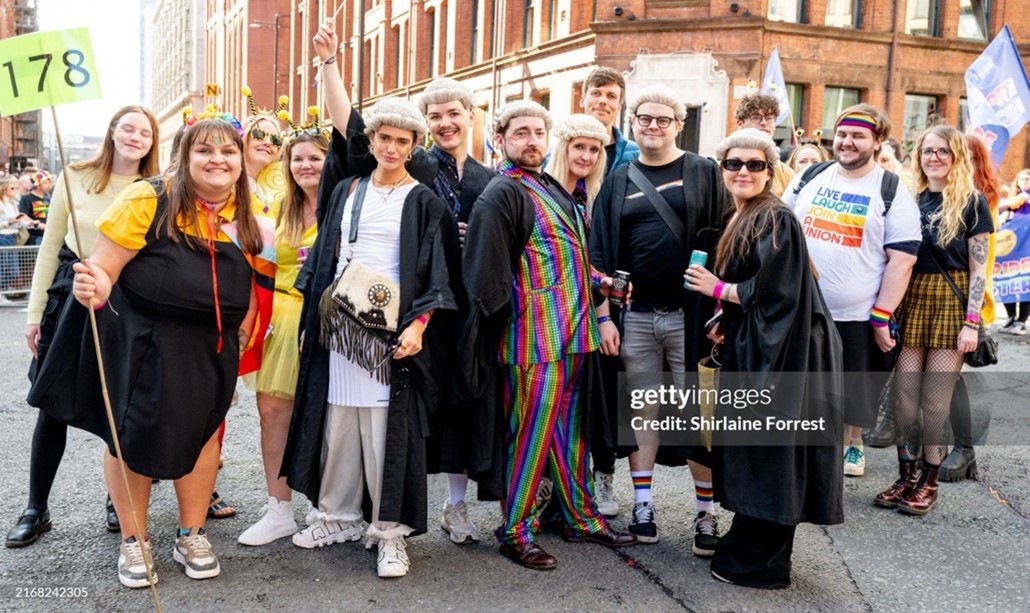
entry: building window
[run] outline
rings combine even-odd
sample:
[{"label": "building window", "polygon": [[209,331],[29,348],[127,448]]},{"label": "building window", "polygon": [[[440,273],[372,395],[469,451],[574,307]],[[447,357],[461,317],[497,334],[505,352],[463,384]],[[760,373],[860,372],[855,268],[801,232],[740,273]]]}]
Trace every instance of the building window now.
[{"label": "building window", "polygon": [[909,0],[907,4],[905,32],[913,35],[934,36],[938,35],[937,28],[939,5],[939,0]]},{"label": "building window", "polygon": [[798,23],[802,21],[803,0],[769,0],[768,19],[772,21],[781,21]]},{"label": "building window", "polygon": [[777,143],[790,142],[792,129],[796,128],[803,114],[803,99],[804,85],[796,83],[786,83],[786,91],[788,99],[790,103],[791,116],[775,128],[773,138]]},{"label": "building window", "polygon": [[427,27],[428,39],[427,51],[428,77],[432,78],[436,76],[437,49],[436,42],[436,26],[437,22],[435,9],[428,11]]},{"label": "building window", "polygon": [[843,110],[860,102],[860,90],[856,89],[826,86],[824,92],[822,119],[823,138],[833,140],[835,121],[837,117]]},{"label": "building window", "polygon": [[481,0],[472,0],[471,5],[471,21],[470,44],[470,49],[469,64],[473,65],[477,63],[478,57],[480,31],[479,26],[479,12]]},{"label": "building window", "polygon": [[403,41],[401,32],[403,28],[399,25],[393,29],[394,41],[393,40],[394,54],[394,70],[393,81],[394,87],[400,88],[402,84],[401,74]]},{"label": "building window", "polygon": [[938,100],[936,96],[917,94],[906,94],[904,107],[903,130],[904,146],[906,150],[911,151],[916,141],[925,129],[935,123],[934,119],[937,111]]},{"label": "building window", "polygon": [[989,6],[990,0],[960,0],[959,9],[958,38],[987,41],[987,29]]},{"label": "building window", "polygon": [[856,11],[854,9],[855,0],[827,0],[825,25],[830,26],[848,28],[853,28],[857,27],[855,20]]},{"label": "building window", "polygon": [[959,99],[958,115],[956,125],[959,131],[965,132],[968,125],[968,118],[969,110],[968,99],[964,96]]},{"label": "building window", "polygon": [[496,29],[495,24],[497,20],[497,12],[496,14],[498,0],[490,0],[489,6],[490,12],[488,36],[490,37],[487,45],[488,52],[485,59],[492,59],[496,52]]},{"label": "building window", "polygon": [[524,0],[523,28],[522,37],[522,49],[530,47],[533,43],[534,15],[534,4],[535,0]]}]

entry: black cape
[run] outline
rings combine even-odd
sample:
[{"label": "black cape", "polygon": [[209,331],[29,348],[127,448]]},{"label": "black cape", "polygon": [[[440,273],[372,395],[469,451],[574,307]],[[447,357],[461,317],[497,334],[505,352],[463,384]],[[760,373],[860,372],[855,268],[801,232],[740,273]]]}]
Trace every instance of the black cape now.
[{"label": "black cape", "polygon": [[[503,401],[503,367],[499,360],[500,340],[510,317],[514,267],[532,233],[535,220],[535,206],[523,187],[508,176],[495,176],[481,196],[471,218],[463,252],[463,279],[469,302],[469,311],[459,342],[463,376],[477,408],[472,415],[472,451],[469,460],[469,475],[479,484],[478,497],[482,500],[499,500],[504,494],[507,421]],[[587,354],[581,376],[584,430],[591,445],[612,446],[599,371],[597,351]]]},{"label": "black cape", "polygon": [[[681,220],[686,230],[688,244],[683,247],[684,259],[680,268],[686,269],[693,249],[709,253],[709,268],[714,261],[714,255],[727,216],[732,206],[715,162],[686,151],[682,168],[683,191],[688,207],[687,217]],[[612,275],[624,265],[619,262],[622,214],[628,184],[629,164],[625,164],[608,174],[594,202],[589,245],[591,264],[605,275]],[[683,292],[682,306],[685,322],[685,360],[688,371],[711,352],[711,344],[702,325],[714,314],[715,300],[694,292]],[[689,458],[707,465],[710,460],[704,449],[697,445],[686,447],[662,446],[655,461],[661,464],[673,466],[684,465]],[[616,424],[615,407],[626,406],[627,400],[613,395],[614,389],[609,386],[609,418],[612,424]],[[612,305],[610,313],[622,332],[620,307]],[[619,445],[616,455],[623,456],[637,449],[634,445]],[[618,370],[623,371],[622,359],[618,358]],[[680,278],[673,282],[682,283]]]},{"label": "black cape", "polygon": [[729,260],[723,279],[728,283],[736,283],[740,304],[724,302],[723,328],[725,336],[720,387],[732,378],[729,387],[772,388],[772,403],[754,403],[742,409],[716,404],[715,415],[764,420],[769,414],[791,419],[824,419],[824,430],[806,433],[755,434],[766,445],[742,446],[743,434],[726,432],[713,434],[713,475],[715,496],[727,510],[789,526],[804,522],[828,525],[842,523],[843,458],[841,445],[843,393],[841,340],[812,273],[804,234],[795,214],[783,204],[769,209],[767,219],[776,219],[775,233],[768,227],[746,258]]},{"label": "black cape", "polygon": [[[449,311],[455,311],[457,306],[449,281],[443,236],[451,222],[446,205],[424,185],[416,185],[405,200],[401,218],[400,247],[400,330],[423,312],[436,310],[424,334],[422,351],[411,358],[391,361],[391,398],[388,409],[385,462],[379,513],[380,521],[404,523],[422,534],[427,528],[426,440],[438,405],[439,387],[435,379],[431,347],[441,341]],[[318,236],[305,265],[311,273],[304,288],[304,306],[301,323],[304,339],[295,403],[281,472],[290,486],[317,504],[321,485],[321,458],[329,381],[329,351],[319,343],[319,318],[317,305],[323,293],[335,279],[343,211],[352,178],[339,183],[332,192]],[[367,503],[363,509],[369,522],[371,506]]]},{"label": "black cape", "polygon": [[[466,157],[460,183],[460,210],[444,233],[444,243],[452,289],[459,308],[458,316],[433,322],[438,329],[446,327],[438,342],[431,347],[435,379],[439,386],[439,408],[430,438],[427,468],[429,472],[463,473],[469,469],[472,412],[476,409],[464,386],[459,369],[451,367],[459,362],[456,343],[460,328],[468,312],[467,301],[461,279],[461,247],[456,222],[467,223],[478,197],[496,173],[470,157]],[[352,107],[344,135],[334,129],[324,165],[319,188],[319,223],[334,186],[349,176],[369,176],[378,164],[370,152],[363,117]],[[406,165],[408,172],[420,183],[434,191],[439,160],[422,147],[416,147]],[[302,271],[300,285],[306,283],[307,272]]]}]

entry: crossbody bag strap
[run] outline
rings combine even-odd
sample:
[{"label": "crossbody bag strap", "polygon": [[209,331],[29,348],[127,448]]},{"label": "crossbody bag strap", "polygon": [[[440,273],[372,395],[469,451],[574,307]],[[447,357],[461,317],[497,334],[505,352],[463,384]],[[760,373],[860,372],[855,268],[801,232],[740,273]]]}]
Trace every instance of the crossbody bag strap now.
[{"label": "crossbody bag strap", "polygon": [[642,192],[657,211],[665,223],[673,232],[679,244],[685,245],[686,230],[683,224],[666,200],[643,174],[635,164],[629,163],[629,178]]},{"label": "crossbody bag strap", "polygon": [[967,299],[950,276],[945,270],[942,264],[929,246],[932,242],[930,237],[924,225],[923,230],[923,238],[928,244],[927,250],[936,266],[959,300],[964,311],[967,307]]},{"label": "crossbody bag strap", "polygon": [[352,210],[351,221],[349,231],[349,243],[356,242],[358,235],[358,223],[360,219],[360,214],[370,177],[366,176],[359,179],[357,185],[354,195]]}]

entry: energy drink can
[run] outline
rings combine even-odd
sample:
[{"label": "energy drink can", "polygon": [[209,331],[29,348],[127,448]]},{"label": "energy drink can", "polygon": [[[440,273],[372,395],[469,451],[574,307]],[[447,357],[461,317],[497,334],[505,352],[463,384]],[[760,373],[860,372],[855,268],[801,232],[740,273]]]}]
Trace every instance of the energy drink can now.
[{"label": "energy drink can", "polygon": [[[708,255],[707,252],[699,250],[693,250],[689,260],[688,266],[699,265],[704,267],[706,263]],[[688,284],[685,279],[682,287],[687,288]]]},{"label": "energy drink can", "polygon": [[619,306],[623,305],[624,303],[629,282],[630,273],[617,270],[613,277],[612,286],[609,291],[608,298],[609,302],[614,305]]}]

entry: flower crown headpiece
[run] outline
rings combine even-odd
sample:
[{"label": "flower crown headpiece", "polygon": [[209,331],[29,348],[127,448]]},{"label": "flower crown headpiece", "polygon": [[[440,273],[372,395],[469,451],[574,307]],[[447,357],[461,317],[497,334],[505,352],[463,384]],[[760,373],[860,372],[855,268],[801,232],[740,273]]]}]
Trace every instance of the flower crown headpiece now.
[{"label": "flower crown headpiece", "polygon": [[276,117],[289,125],[289,130],[284,134],[287,139],[291,140],[305,133],[311,136],[321,136],[327,139],[331,138],[329,131],[321,122],[319,110],[317,106],[311,105],[306,109],[308,117],[311,117],[311,121],[306,123],[297,124],[290,115],[286,108],[289,102],[288,97],[284,95],[279,97]]},{"label": "flower crown headpiece", "polygon": [[192,126],[198,121],[203,119],[216,118],[224,120],[233,125],[233,126],[242,138],[243,133],[243,129],[239,120],[230,113],[221,111],[213,104],[206,104],[203,112],[197,113],[193,113],[192,107],[188,105],[182,109],[182,116],[184,125],[188,126]]}]

